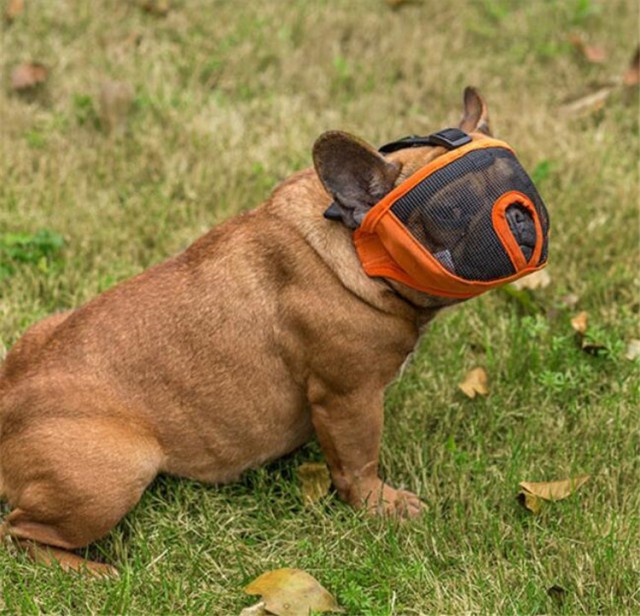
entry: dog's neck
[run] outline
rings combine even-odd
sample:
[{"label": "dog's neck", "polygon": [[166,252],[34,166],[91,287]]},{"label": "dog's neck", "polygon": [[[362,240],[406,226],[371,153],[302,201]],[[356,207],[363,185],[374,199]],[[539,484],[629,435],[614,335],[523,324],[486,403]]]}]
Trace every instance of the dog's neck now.
[{"label": "dog's neck", "polygon": [[[443,306],[435,305],[426,295],[385,279],[368,277],[363,271],[352,240],[352,231],[338,222],[325,219],[323,214],[331,202],[331,198],[326,192],[313,169],[307,169],[294,175],[278,187],[265,207],[269,208],[273,214],[295,228],[312,248],[340,280],[343,286],[373,307],[386,313],[393,314],[414,322],[419,330],[429,322]],[[289,207],[292,201],[306,206],[310,210],[308,216],[300,216],[300,209]]]}]

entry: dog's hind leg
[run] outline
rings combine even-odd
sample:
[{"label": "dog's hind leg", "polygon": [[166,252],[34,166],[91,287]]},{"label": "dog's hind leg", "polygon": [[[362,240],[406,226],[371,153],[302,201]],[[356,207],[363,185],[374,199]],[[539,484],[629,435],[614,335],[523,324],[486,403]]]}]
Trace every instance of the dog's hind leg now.
[{"label": "dog's hind leg", "polygon": [[120,418],[52,418],[3,440],[1,450],[5,489],[13,510],[4,521],[4,533],[26,548],[36,560],[47,563],[56,561],[65,569],[81,570],[85,568],[97,575],[116,571],[108,566],[84,560],[69,551],[85,546],[107,534],[138,501],[143,491],[156,475],[162,463],[163,456],[159,443],[146,431],[123,422]]}]

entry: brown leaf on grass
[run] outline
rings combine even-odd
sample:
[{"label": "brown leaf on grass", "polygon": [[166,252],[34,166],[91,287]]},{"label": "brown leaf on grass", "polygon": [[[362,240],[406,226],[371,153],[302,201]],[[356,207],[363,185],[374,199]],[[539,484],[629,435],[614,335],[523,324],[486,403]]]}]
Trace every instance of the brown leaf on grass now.
[{"label": "brown leaf on grass", "polygon": [[518,290],[526,289],[533,290],[546,288],[551,282],[551,277],[547,269],[542,269],[521,278],[511,283],[512,286]]},{"label": "brown leaf on grass", "polygon": [[327,466],[323,463],[304,463],[297,468],[297,475],[301,484],[304,504],[309,505],[319,501],[327,494],[331,484],[330,475]]},{"label": "brown leaf on grass", "polygon": [[590,477],[589,473],[572,478],[563,480],[548,482],[520,482],[519,485],[524,493],[532,495],[544,500],[551,501],[558,501],[566,498],[576,491],[587,482]]},{"label": "brown leaf on grass", "polygon": [[583,36],[579,34],[574,34],[569,36],[569,41],[585,60],[591,63],[601,63],[605,61],[607,57],[606,51],[601,46],[587,44]]},{"label": "brown leaf on grass", "polygon": [[524,491],[522,491],[518,494],[517,498],[521,505],[524,507],[534,515],[538,515],[542,509],[542,500],[537,496]]},{"label": "brown leaf on grass", "polygon": [[43,64],[33,62],[31,63],[25,63],[21,64],[14,69],[11,74],[11,86],[13,90],[20,92],[30,90],[44,83],[48,77],[48,70]]},{"label": "brown leaf on grass", "polygon": [[628,343],[625,354],[625,358],[631,361],[635,360],[636,358],[640,357],[640,340],[636,339],[632,339]]},{"label": "brown leaf on grass", "polygon": [[7,22],[11,23],[24,12],[24,0],[8,0],[4,13],[4,17]]},{"label": "brown leaf on grass", "polygon": [[245,588],[246,593],[252,595],[261,595],[266,609],[277,616],[308,616],[311,609],[317,612],[338,612],[342,610],[338,605],[334,597],[325,589],[310,574],[298,569],[285,568],[263,573]]},{"label": "brown leaf on grass", "polygon": [[99,114],[101,122],[107,133],[121,133],[125,131],[129,114],[132,104],[134,96],[134,91],[131,85],[125,82],[111,81],[106,81],[101,84],[99,100]]},{"label": "brown leaf on grass", "polygon": [[571,325],[573,329],[581,335],[583,335],[586,333],[588,325],[588,314],[586,311],[582,311],[571,319]]},{"label": "brown leaf on grass", "polygon": [[462,390],[465,395],[473,399],[478,394],[485,396],[489,394],[487,372],[481,367],[477,367],[468,372],[462,382],[458,384],[459,389]]},{"label": "brown leaf on grass", "polygon": [[623,83],[627,86],[634,86],[640,84],[640,46],[639,44],[636,50],[626,71],[623,76]]}]

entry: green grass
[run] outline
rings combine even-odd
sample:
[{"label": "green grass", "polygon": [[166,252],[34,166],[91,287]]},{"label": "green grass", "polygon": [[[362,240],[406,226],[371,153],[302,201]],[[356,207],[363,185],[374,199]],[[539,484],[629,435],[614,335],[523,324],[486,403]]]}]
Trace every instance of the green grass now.
[{"label": "green grass", "polygon": [[[212,487],[162,476],[145,494],[140,504],[106,539],[88,549],[89,556],[116,564],[123,575],[117,580],[91,580],[35,565],[11,547],[0,550],[0,610],[4,613],[235,614],[254,601],[241,588],[265,570],[286,566],[305,569],[327,587],[351,615],[459,613],[640,613],[640,365],[624,358],[626,343],[639,335],[638,91],[617,89],[600,111],[578,118],[560,114],[560,104],[622,74],[637,42],[637,1],[578,0],[544,1],[491,0],[413,3],[393,11],[384,1],[239,3],[174,0],[166,18],[145,13],[135,3],[31,0],[24,15],[2,30],[0,105],[0,347],[9,348],[29,324],[54,311],[78,305],[113,284],[184,248],[213,224],[260,203],[281,179],[310,164],[310,146],[322,131],[341,127],[377,144],[411,133],[426,133],[457,122],[463,86],[478,85],[488,101],[496,135],[512,143],[525,165],[534,172],[552,217],[550,285],[525,304],[499,290],[441,315],[427,332],[411,365],[389,389],[381,470],[390,483],[417,491],[428,503],[424,518],[408,524],[369,519],[350,510],[332,496],[312,509],[304,509],[295,473],[298,464],[322,457],[316,442],[230,486]],[[588,472],[593,478],[576,494],[533,517],[516,503],[518,481],[555,479]],[[98,91],[104,79],[126,80],[136,91],[127,133],[113,138],[100,129]],[[43,61],[51,70],[46,88],[27,99],[9,92],[9,70],[23,60]],[[480,365],[489,373],[491,395],[468,401],[457,388],[467,369]],[[605,348],[595,356],[580,350],[568,320],[578,309],[590,312],[590,337]],[[566,40],[575,31],[604,46],[609,56],[604,66],[587,64]],[[580,299],[570,311],[561,301],[570,292]]]}]

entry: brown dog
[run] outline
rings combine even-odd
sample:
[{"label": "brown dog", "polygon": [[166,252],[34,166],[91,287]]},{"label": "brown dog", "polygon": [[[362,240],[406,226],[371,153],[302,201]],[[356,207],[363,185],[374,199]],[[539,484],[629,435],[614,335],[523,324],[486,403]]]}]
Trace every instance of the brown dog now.
[{"label": "brown dog", "polygon": [[[400,150],[385,158],[367,144],[343,132],[327,132],[313,146],[315,168],[302,171],[280,185],[265,205],[216,227],[181,254],[113,288],[78,309],[53,316],[31,327],[9,353],[0,373],[0,492],[13,507],[1,529],[45,561],[56,560],[69,569],[86,566],[100,573],[109,567],[87,562],[69,552],[105,536],[134,505],[158,472],[214,483],[233,481],[244,471],[298,448],[316,432],[340,497],[353,506],[414,517],[422,507],[416,495],[387,486],[378,477],[378,456],[382,428],[384,390],[414,347],[424,325],[448,302],[413,290],[393,281],[371,278],[363,272],[350,236],[371,206],[419,168],[445,151],[438,146]],[[485,104],[474,89],[466,88],[462,130],[489,132]],[[322,214],[333,199],[339,206],[343,223],[325,220]]]}]

